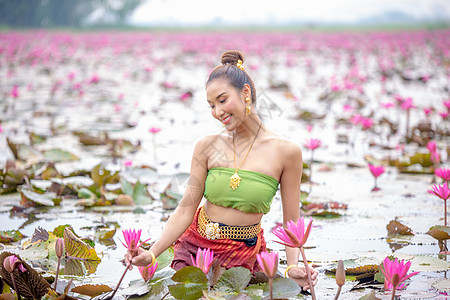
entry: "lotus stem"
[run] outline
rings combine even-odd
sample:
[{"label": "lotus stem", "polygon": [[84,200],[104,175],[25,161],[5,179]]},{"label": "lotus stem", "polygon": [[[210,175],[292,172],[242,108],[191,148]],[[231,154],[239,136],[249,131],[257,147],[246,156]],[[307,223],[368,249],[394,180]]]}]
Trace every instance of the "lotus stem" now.
[{"label": "lotus stem", "polygon": [[446,203],[446,199],[444,202],[444,226],[447,226],[447,212]]},{"label": "lotus stem", "polygon": [[13,287],[17,295],[18,300],[21,300],[20,294],[18,289],[17,288],[14,274],[13,272],[9,273],[11,274],[11,278],[13,285]]},{"label": "lotus stem", "polygon": [[308,278],[308,282],[310,287],[312,298],[312,300],[316,300],[316,297],[312,280],[311,275],[311,271],[309,267],[308,262],[305,255],[303,247],[300,247],[300,251],[302,255],[303,260],[303,264],[304,263]]},{"label": "lotus stem", "polygon": [[274,299],[273,298],[273,278],[269,278],[269,284],[270,300]]},{"label": "lotus stem", "polygon": [[396,287],[395,285],[393,288],[391,300],[394,300],[395,299],[395,295]]},{"label": "lotus stem", "polygon": [[311,150],[311,158],[309,168],[310,169],[309,172],[309,178],[310,188],[310,192],[312,189],[312,172],[313,158],[314,150]]},{"label": "lotus stem", "polygon": [[334,300],[337,300],[339,297],[342,287],[343,286],[338,286],[338,289],[335,296]]},{"label": "lotus stem", "polygon": [[129,268],[130,267],[126,266],[125,270],[120,279],[113,293],[108,299],[113,299],[118,289],[119,288],[122,281]]},{"label": "lotus stem", "polygon": [[60,267],[60,263],[61,259],[62,258],[58,257],[58,261],[56,273],[55,280],[55,284],[54,289],[56,293],[57,290],[57,284],[59,271]]}]

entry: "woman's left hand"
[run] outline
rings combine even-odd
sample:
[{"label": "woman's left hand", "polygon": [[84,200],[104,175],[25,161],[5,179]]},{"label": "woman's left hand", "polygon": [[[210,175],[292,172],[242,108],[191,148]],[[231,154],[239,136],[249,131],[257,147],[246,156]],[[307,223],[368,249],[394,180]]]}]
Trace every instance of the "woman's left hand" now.
[{"label": "woman's left hand", "polygon": [[[294,267],[288,270],[288,272],[289,278],[293,279],[297,284],[305,290],[310,289],[307,273],[305,268],[303,267]],[[318,277],[318,271],[310,267],[311,275],[312,282],[314,287],[317,284],[318,280],[317,275]]]}]

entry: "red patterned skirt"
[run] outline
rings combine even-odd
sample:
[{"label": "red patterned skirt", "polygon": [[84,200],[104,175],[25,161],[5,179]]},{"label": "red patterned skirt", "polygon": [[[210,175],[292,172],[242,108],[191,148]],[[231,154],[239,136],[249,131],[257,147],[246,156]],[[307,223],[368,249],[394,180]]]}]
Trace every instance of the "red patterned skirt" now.
[{"label": "red patterned skirt", "polygon": [[228,239],[223,239],[209,240],[198,233],[198,215],[201,208],[199,208],[196,213],[192,224],[175,243],[174,248],[175,255],[171,265],[173,269],[178,270],[184,267],[192,265],[191,255],[195,258],[198,248],[208,248],[214,251],[214,259],[218,259],[222,267],[228,268],[237,267],[244,267],[248,269],[253,273],[260,271],[260,267],[256,260],[256,255],[261,252],[266,250],[266,243],[263,234],[263,230],[259,233],[256,245],[249,247],[244,242]]}]

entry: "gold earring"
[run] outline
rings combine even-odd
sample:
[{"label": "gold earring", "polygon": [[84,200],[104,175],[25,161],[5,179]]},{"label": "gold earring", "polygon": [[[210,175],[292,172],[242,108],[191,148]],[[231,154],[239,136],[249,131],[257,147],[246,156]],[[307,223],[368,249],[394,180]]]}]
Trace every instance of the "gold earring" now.
[{"label": "gold earring", "polygon": [[246,117],[247,116],[251,114],[251,110],[250,101],[251,100],[248,96],[246,99],[247,106],[246,104],[245,113]]}]

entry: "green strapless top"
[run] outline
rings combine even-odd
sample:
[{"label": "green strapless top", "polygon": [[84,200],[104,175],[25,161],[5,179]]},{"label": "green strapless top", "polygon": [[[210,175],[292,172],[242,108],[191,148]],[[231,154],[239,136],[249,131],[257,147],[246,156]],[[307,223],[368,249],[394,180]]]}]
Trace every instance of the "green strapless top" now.
[{"label": "green strapless top", "polygon": [[241,177],[240,186],[234,191],[230,186],[230,182],[229,177],[235,173],[235,168],[216,167],[208,170],[205,186],[204,195],[207,200],[214,204],[222,206],[235,208],[246,213],[268,213],[274,196],[278,189],[278,181],[274,178],[268,175],[253,171],[245,170],[239,170],[237,174]]}]

